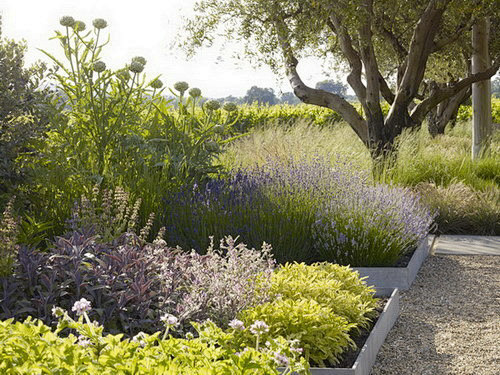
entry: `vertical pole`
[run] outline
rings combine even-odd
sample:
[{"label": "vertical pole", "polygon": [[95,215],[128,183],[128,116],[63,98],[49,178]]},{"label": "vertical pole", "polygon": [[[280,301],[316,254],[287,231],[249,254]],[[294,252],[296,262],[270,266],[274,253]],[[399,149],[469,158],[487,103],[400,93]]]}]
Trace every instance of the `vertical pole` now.
[{"label": "vertical pole", "polygon": [[[482,154],[488,148],[492,131],[491,100],[491,79],[482,81],[472,84],[472,100],[473,110],[472,133],[472,160],[479,158]],[[488,48],[489,32],[489,20],[486,18],[482,18],[473,26],[472,33],[472,45],[473,49],[472,62],[472,74],[477,73],[488,69],[490,65]]]}]

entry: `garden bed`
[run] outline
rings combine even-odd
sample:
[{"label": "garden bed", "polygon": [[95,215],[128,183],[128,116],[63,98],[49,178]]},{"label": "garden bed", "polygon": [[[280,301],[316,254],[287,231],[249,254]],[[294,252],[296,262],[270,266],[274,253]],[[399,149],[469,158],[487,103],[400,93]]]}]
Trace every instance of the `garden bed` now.
[{"label": "garden bed", "polygon": [[310,368],[311,375],[369,375],[372,367],[375,362],[377,354],[398,317],[400,312],[399,303],[400,298],[398,289],[393,289],[382,311],[357,356],[352,366],[347,368]]},{"label": "garden bed", "polygon": [[379,296],[391,295],[393,289],[396,288],[402,291],[409,289],[413,282],[422,264],[428,255],[432,247],[435,240],[435,235],[429,235],[423,239],[411,257],[407,265],[400,267],[354,267],[353,269],[359,272],[361,277],[367,277],[366,281],[368,285],[373,285],[377,291],[376,295]]}]

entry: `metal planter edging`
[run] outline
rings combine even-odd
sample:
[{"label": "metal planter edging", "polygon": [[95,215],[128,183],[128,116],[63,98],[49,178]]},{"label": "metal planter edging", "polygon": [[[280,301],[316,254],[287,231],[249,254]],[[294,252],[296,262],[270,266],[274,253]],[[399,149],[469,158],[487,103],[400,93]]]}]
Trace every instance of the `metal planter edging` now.
[{"label": "metal planter edging", "polygon": [[367,285],[372,285],[375,287],[377,296],[388,296],[394,288],[404,291],[409,289],[415,279],[418,272],[421,266],[428,255],[429,254],[435,240],[435,235],[429,235],[423,239],[410,260],[409,264],[405,267],[353,267],[353,270],[358,271],[361,277],[367,277],[366,281]]},{"label": "metal planter edging", "polygon": [[400,310],[400,297],[398,289],[393,289],[391,294],[383,310],[376,323],[372,329],[355,362],[351,368],[310,368],[311,375],[369,375],[374,364],[378,353],[386,338],[389,332],[398,318]]}]

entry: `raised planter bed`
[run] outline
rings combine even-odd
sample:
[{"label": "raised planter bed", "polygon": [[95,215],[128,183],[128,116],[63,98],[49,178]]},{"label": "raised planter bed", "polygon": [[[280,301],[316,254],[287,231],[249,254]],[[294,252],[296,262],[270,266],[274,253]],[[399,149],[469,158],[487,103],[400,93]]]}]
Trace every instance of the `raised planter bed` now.
[{"label": "raised planter bed", "polygon": [[393,289],[385,306],[359,353],[352,367],[348,368],[310,368],[311,375],[369,375],[377,355],[389,332],[393,326],[399,315],[400,310],[399,303],[400,298],[398,289]]},{"label": "raised planter bed", "polygon": [[429,235],[423,240],[414,252],[406,267],[353,267],[354,270],[358,271],[361,277],[367,277],[366,281],[368,285],[372,285],[375,287],[377,296],[386,296],[390,295],[395,287],[401,291],[408,290],[412,284],[422,264],[428,255],[432,247],[435,240],[435,235]]}]

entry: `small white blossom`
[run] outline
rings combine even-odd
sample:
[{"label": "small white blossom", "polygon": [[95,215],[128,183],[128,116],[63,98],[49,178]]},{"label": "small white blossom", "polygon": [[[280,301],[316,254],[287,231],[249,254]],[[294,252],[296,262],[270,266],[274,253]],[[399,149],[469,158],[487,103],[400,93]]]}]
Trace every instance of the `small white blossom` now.
[{"label": "small white blossom", "polygon": [[57,318],[64,316],[65,310],[59,307],[53,306],[52,309],[52,315]]},{"label": "small white blossom", "polygon": [[257,320],[250,326],[250,330],[253,334],[257,335],[261,335],[269,331],[269,326],[263,321]]},{"label": "small white blossom", "polygon": [[76,312],[77,315],[82,315],[86,312],[91,310],[91,305],[90,301],[86,300],[85,298],[81,298],[80,300],[75,302],[72,308],[72,311]]},{"label": "small white blossom", "polygon": [[285,355],[282,354],[278,352],[275,352],[274,354],[274,358],[279,367],[280,366],[288,367],[290,363],[289,358]]},{"label": "small white blossom", "polygon": [[160,320],[166,324],[168,326],[174,326],[178,324],[178,318],[173,315],[167,313],[166,315],[161,316]]},{"label": "small white blossom", "polygon": [[147,334],[141,331],[136,335],[133,337],[131,341],[137,343],[142,347],[144,347],[146,343],[145,343],[144,339],[146,338]]},{"label": "small white blossom", "polygon": [[243,330],[245,329],[244,324],[241,320],[235,319],[234,319],[229,323],[229,327],[230,327],[236,330]]},{"label": "small white blossom", "polygon": [[81,347],[86,347],[90,345],[91,345],[91,341],[87,338],[84,336],[79,336],[78,339],[78,345],[83,346]]}]

